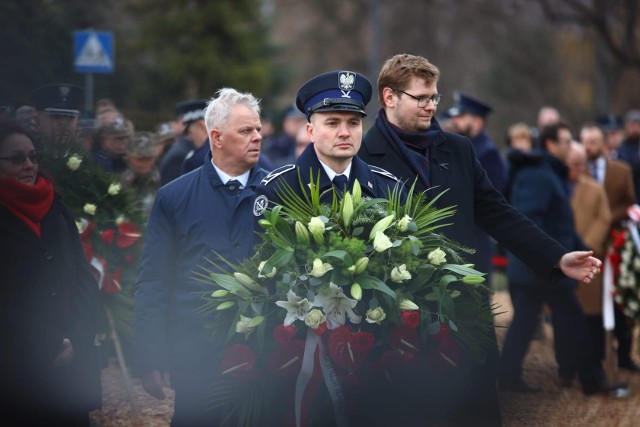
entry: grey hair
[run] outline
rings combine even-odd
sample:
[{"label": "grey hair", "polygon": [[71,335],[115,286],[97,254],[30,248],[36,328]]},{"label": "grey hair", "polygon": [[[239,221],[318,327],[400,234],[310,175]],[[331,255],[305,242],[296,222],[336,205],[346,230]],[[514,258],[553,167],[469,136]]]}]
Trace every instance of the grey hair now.
[{"label": "grey hair", "polygon": [[209,100],[204,111],[205,124],[207,129],[207,134],[210,135],[212,129],[219,129],[225,126],[228,120],[233,107],[239,104],[245,105],[259,115],[260,113],[260,100],[249,93],[242,93],[232,88],[222,88],[216,92],[216,96]]}]

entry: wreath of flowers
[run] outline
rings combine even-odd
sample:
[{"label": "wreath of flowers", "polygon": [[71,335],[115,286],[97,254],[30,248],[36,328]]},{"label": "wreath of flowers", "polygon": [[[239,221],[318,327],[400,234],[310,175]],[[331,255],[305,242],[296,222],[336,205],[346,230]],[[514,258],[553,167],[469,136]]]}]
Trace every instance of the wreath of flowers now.
[{"label": "wreath of flowers", "polygon": [[607,255],[612,266],[614,281],[614,300],[618,305],[626,316],[634,320],[640,318],[640,252],[638,248],[640,244],[638,224],[632,221],[628,221],[625,227],[613,229],[610,235],[610,247]]},{"label": "wreath of flowers", "polygon": [[131,192],[121,186],[117,175],[106,172],[94,163],[89,152],[75,140],[60,139],[54,143],[44,144],[42,165],[45,172],[51,175],[55,187],[64,202],[74,214],[84,249],[85,255],[100,286],[104,307],[110,309],[113,314],[117,329],[132,339],[132,311],[133,303],[132,290],[137,274],[137,262],[142,244],[143,216],[135,203]]},{"label": "wreath of flowers", "polygon": [[[321,204],[318,183],[310,183],[310,196],[300,197],[288,187],[281,194],[283,203],[265,211],[259,222],[264,231],[252,257],[237,266],[221,258],[211,259],[194,275],[213,288],[203,296],[201,311],[211,315],[209,324],[214,338],[226,342],[219,369],[226,382],[217,384],[212,406],[238,402],[229,412],[235,412],[241,426],[263,419],[261,412],[273,408],[263,400],[274,395],[289,402],[299,420],[307,405],[308,391],[324,381],[330,392],[355,384],[363,385],[373,377],[391,379],[394,367],[418,361],[429,363],[436,369],[455,369],[462,360],[482,358],[487,332],[493,325],[493,308],[488,301],[484,275],[465,262],[460,254],[473,252],[456,244],[437,232],[454,213],[454,208],[435,209],[434,204],[437,198],[427,203],[423,195],[410,190],[405,199],[397,187],[387,199],[365,199],[356,180],[352,191],[339,196],[334,193],[332,204]],[[284,389],[284,393],[273,393],[275,383]]]}]

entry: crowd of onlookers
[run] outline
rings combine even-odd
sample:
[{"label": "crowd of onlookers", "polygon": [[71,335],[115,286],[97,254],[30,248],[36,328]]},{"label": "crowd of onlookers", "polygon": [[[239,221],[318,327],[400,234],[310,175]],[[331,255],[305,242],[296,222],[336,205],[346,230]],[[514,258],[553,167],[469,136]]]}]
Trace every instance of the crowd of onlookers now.
[{"label": "crowd of onlookers", "polygon": [[[621,227],[628,218],[627,211],[640,197],[640,110],[630,110],[623,116],[609,115],[574,126],[569,125],[556,108],[545,106],[540,109],[535,126],[525,122],[514,123],[505,132],[505,147],[502,151],[487,133],[486,126],[493,109],[483,102],[466,94],[455,92],[455,106],[438,114],[437,119],[443,129],[466,136],[472,141],[478,158],[490,180],[509,202],[557,240],[577,238],[577,242],[564,243],[570,249],[589,249],[601,260],[606,256],[610,232]],[[132,188],[145,213],[150,214],[158,188],[203,165],[210,148],[204,112],[206,101],[195,99],[176,104],[173,120],[158,124],[152,131],[140,131],[111,100],[101,99],[94,105],[94,118],[82,118],[79,109],[83,91],[75,86],[55,84],[34,90],[31,104],[14,109],[4,108],[4,115],[15,118],[23,127],[44,139],[74,138],[89,152],[95,163],[108,172],[118,174],[123,185]],[[516,316],[528,315],[522,322],[526,327],[520,331],[517,317],[508,335],[503,360],[503,389],[531,393],[538,390],[522,380],[521,360],[535,329],[542,321],[541,308],[545,302],[551,307],[561,385],[569,385],[581,368],[567,365],[563,359],[576,359],[565,354],[575,350],[563,348],[561,337],[576,332],[578,319],[566,313],[575,295],[587,317],[585,328],[592,340],[594,359],[601,360],[604,354],[604,340],[602,330],[602,278],[587,286],[570,286],[563,296],[569,299],[558,303],[556,290],[533,295],[518,272],[518,261],[502,255],[490,236],[477,229],[478,270],[489,272],[497,265],[505,266]],[[279,127],[263,117],[260,166],[268,172],[293,161],[310,142],[306,129],[307,118],[292,104],[281,112]],[[617,304],[615,310],[618,367],[640,373],[631,353],[631,320]],[[532,192],[543,181],[548,187]],[[572,210],[564,213],[560,207],[565,204]],[[513,357],[513,367],[506,362]]]}]

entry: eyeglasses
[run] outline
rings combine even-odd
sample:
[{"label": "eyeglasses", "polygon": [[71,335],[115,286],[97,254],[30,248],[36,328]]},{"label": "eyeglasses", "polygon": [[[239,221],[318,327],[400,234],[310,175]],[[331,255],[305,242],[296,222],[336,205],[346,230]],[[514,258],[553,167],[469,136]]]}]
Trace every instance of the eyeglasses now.
[{"label": "eyeglasses", "polygon": [[395,91],[400,92],[410,97],[417,101],[417,105],[419,108],[423,108],[427,106],[429,102],[433,102],[434,106],[438,105],[442,97],[442,94],[436,94],[430,97],[417,97],[399,89],[394,89]]},{"label": "eyeglasses", "polygon": [[17,154],[10,157],[0,157],[0,160],[4,160],[9,161],[14,165],[20,166],[24,164],[28,158],[32,164],[38,164],[41,158],[41,156],[37,153],[34,152],[29,154]]}]

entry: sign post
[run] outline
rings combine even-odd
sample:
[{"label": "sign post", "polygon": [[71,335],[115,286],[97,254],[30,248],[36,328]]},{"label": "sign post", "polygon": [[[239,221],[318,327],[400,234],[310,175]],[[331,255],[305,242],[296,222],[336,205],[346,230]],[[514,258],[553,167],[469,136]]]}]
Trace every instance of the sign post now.
[{"label": "sign post", "polygon": [[85,73],[85,111],[92,112],[93,106],[93,94],[94,90],[93,73],[113,73],[115,61],[114,52],[115,50],[113,33],[109,32],[98,32],[91,30],[86,31],[74,31],[74,70],[77,72]]}]

